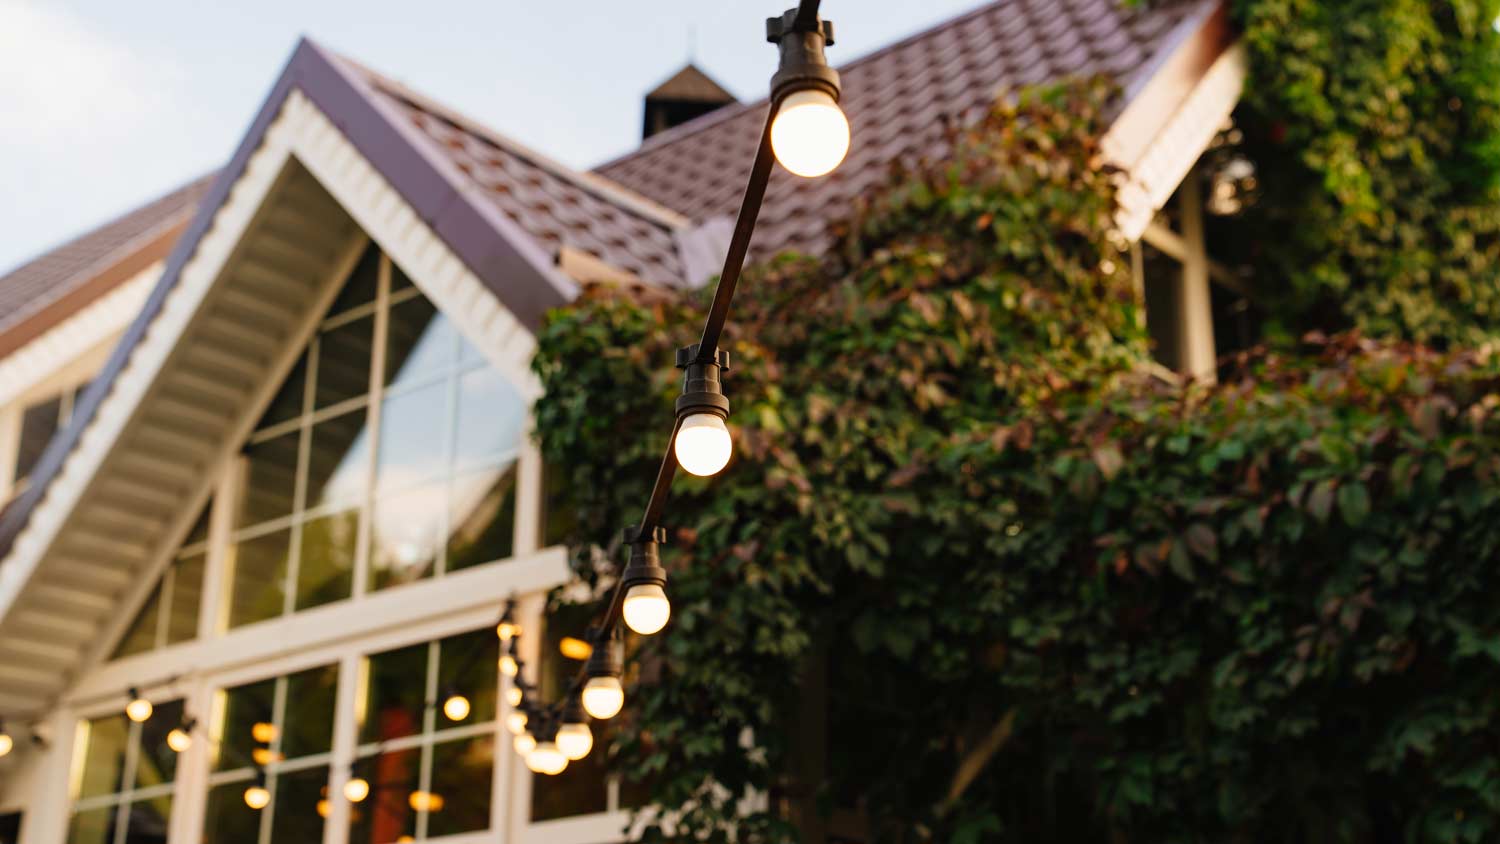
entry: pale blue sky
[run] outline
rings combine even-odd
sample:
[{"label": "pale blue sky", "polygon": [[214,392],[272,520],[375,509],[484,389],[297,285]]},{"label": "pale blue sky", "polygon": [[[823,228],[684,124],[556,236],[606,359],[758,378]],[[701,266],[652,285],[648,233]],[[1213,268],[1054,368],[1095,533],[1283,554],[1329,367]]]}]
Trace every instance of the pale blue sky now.
[{"label": "pale blue sky", "polygon": [[[638,142],[642,95],[687,61],[691,32],[699,65],[743,99],[762,97],[775,63],[775,49],[763,41],[764,19],[793,4],[792,0],[372,0],[133,0],[0,0],[0,211],[0,272],[226,161],[299,37],[303,33],[568,164],[585,168],[632,149]],[[824,16],[837,22],[839,39],[829,58],[839,64],[984,3],[979,0],[824,0]]]}]

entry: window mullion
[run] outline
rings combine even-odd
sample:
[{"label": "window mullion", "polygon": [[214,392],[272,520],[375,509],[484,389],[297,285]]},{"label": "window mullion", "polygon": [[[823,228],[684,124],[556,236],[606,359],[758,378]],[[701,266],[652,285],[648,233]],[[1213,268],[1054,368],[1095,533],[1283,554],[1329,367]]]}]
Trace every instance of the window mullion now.
[{"label": "window mullion", "polygon": [[390,258],[382,252],[378,266],[372,357],[370,373],[368,411],[366,423],[370,444],[356,545],[356,557],[352,592],[356,599],[369,590],[374,504],[374,491],[381,441],[381,421],[383,413],[384,385],[384,374],[389,333],[391,266]]},{"label": "window mullion", "polygon": [[336,695],[328,790],[330,802],[330,812],[324,827],[323,844],[348,844],[351,806],[342,797],[344,785],[350,777],[357,750],[360,702],[363,698],[362,657],[357,653],[344,655],[339,661],[339,675]]}]

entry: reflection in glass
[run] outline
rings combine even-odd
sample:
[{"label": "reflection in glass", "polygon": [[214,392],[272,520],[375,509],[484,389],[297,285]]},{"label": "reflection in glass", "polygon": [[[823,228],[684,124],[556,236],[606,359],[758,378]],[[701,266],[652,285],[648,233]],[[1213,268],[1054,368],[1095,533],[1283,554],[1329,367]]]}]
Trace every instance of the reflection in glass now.
[{"label": "reflection in glass", "polygon": [[323,517],[305,523],[302,528],[301,549],[298,567],[296,609],[302,610],[350,597],[356,555],[359,515],[357,509],[346,512]]},{"label": "reflection in glass", "polygon": [[111,716],[88,721],[85,752],[78,796],[84,798],[118,793],[123,788],[124,765],[128,736],[128,725],[123,713]]},{"label": "reflection in glass", "polygon": [[248,767],[254,750],[263,744],[255,739],[255,724],[274,722],[275,679],[269,679],[224,690],[220,694],[220,704],[222,713],[221,733],[215,737],[213,770],[222,771]]},{"label": "reflection in glass", "polygon": [[378,282],[380,258],[380,249],[372,242],[364,253],[328,312],[329,316],[339,314],[374,301]]},{"label": "reflection in glass", "polygon": [[243,527],[257,524],[291,514],[293,507],[300,432],[294,431],[246,448],[247,469],[237,525]]},{"label": "reflection in glass", "polygon": [[259,430],[302,416],[304,408],[308,361],[307,354],[302,354],[256,427]]},{"label": "reflection in glass", "polygon": [[318,812],[318,803],[327,797],[328,767],[318,767],[304,770],[281,772],[275,777],[271,834],[271,842],[319,842],[323,839],[324,819]]},{"label": "reflection in glass", "polygon": [[426,298],[419,296],[391,306],[385,380],[386,385],[407,384],[442,372],[453,365],[457,336],[449,320]]},{"label": "reflection in glass", "polygon": [[292,759],[327,752],[331,749],[338,674],[337,665],[328,665],[287,676],[285,714],[280,725],[282,734],[281,751],[285,758]]},{"label": "reflection in glass", "polygon": [[155,707],[152,717],[141,725],[139,753],[136,760],[135,787],[141,789],[173,782],[176,772],[178,756],[166,743],[166,736],[181,720],[184,710],[184,701],[178,700],[159,704]]},{"label": "reflection in glass", "polygon": [[206,557],[202,552],[184,558],[175,563],[171,605],[167,623],[167,645],[196,639],[201,603]]},{"label": "reflection in glass", "polygon": [[208,791],[202,844],[258,844],[262,812],[250,809],[244,802],[243,794],[250,781],[238,781],[215,786]]},{"label": "reflection in glass", "polygon": [[381,492],[400,489],[430,477],[442,469],[447,435],[447,391],[445,383],[437,383],[387,399],[384,403],[381,425],[378,484]]},{"label": "reflection in glass", "polygon": [[280,529],[265,535],[240,541],[232,547],[230,557],[231,581],[230,628],[280,616],[283,611],[284,593],[291,533],[289,529]]},{"label": "reflection in glass", "polygon": [[368,316],[324,331],[320,336],[315,397],[317,410],[367,394],[369,389],[370,371],[374,340],[374,317]]},{"label": "reflection in glass", "polygon": [[493,734],[436,745],[433,749],[430,793],[442,797],[442,809],[428,814],[428,838],[489,829],[494,757],[495,740]]},{"label": "reflection in glass", "polygon": [[366,779],[372,787],[369,796],[363,801],[350,807],[350,844],[390,844],[406,836],[415,836],[416,813],[409,805],[409,795],[420,786],[420,749],[414,748],[383,753],[357,761],[353,767],[353,775]]},{"label": "reflection in glass", "polygon": [[492,369],[484,368],[465,373],[458,380],[458,412],[454,459],[454,466],[460,469],[475,465],[497,457],[515,454],[521,446],[526,408],[521,396],[505,377]]},{"label": "reflection in glass", "polygon": [[112,658],[117,659],[150,651],[156,647],[163,584],[159,581],[147,600],[130,624],[114,653]]},{"label": "reflection in glass", "polygon": [[367,482],[369,441],[367,429],[367,411],[360,409],[319,423],[312,428],[306,497],[309,508],[332,504],[356,503],[362,497]]},{"label": "reflection in glass", "polygon": [[69,828],[68,844],[112,844],[115,836],[115,821],[117,814],[117,807],[111,806],[79,812],[72,817]]},{"label": "reflection in glass", "polygon": [[376,503],[372,520],[372,529],[370,586],[375,589],[413,581],[431,573],[436,563],[446,502],[446,486],[440,483],[430,483],[396,495],[386,497]]},{"label": "reflection in glass", "polygon": [[131,803],[127,809],[127,823],[124,844],[167,844],[172,806],[172,799],[170,795],[165,795]]},{"label": "reflection in glass", "polygon": [[478,471],[455,479],[452,490],[446,570],[455,571],[511,556],[513,550],[516,491],[515,463],[508,463],[491,469]]},{"label": "reflection in glass", "polygon": [[415,734],[421,731],[426,697],[424,689],[429,647],[425,643],[369,656],[367,660],[365,693],[362,697],[365,709],[357,715],[360,725],[360,743],[371,743]]}]

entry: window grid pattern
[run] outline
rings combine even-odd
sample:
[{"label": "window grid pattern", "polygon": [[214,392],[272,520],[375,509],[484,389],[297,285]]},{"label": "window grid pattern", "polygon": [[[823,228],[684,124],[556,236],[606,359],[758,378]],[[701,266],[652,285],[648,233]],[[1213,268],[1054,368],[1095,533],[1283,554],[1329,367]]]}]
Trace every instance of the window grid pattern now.
[{"label": "window grid pattern", "polygon": [[176,755],[165,744],[166,735],[181,717],[184,702],[176,700],[158,704],[152,719],[142,724],[131,721],[119,714],[81,722],[77,740],[83,751],[75,782],[76,798],[69,826],[68,844],[129,844],[163,839],[169,821],[175,789]]}]

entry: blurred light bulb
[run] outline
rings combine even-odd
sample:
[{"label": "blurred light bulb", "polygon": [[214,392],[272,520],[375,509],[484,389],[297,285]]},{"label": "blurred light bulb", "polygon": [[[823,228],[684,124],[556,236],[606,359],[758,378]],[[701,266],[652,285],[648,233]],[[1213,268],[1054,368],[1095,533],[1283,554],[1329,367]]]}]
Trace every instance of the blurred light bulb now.
[{"label": "blurred light bulb", "polygon": [[265,722],[257,722],[252,726],[251,733],[254,740],[261,743],[268,744],[272,742],[276,737],[277,731],[273,724]]},{"label": "blurred light bulb", "polygon": [[772,126],[771,137],[773,150],[778,160],[789,171],[799,176],[813,178],[825,175],[836,169],[846,156],[850,146],[850,127],[846,116],[830,94],[823,90],[811,89],[794,92],[785,98]]},{"label": "blurred light bulb", "polygon": [[529,732],[524,732],[515,737],[513,743],[513,747],[518,754],[524,757],[531,753],[536,748],[537,743],[533,735]]},{"label": "blurred light bulb", "polygon": [[507,716],[506,723],[507,729],[513,734],[520,735],[525,729],[529,720],[527,713],[520,711],[513,711]]},{"label": "blurred light bulb", "polygon": [[559,749],[567,759],[575,761],[580,760],[587,756],[593,747],[593,737],[590,727],[583,723],[567,723],[560,727],[557,734],[556,743]]},{"label": "blurred light bulb", "polygon": [[607,720],[615,716],[622,709],[624,700],[623,688],[619,677],[601,676],[589,679],[581,693],[581,702],[588,714],[598,720]]},{"label": "blurred light bulb", "polygon": [[259,810],[264,808],[269,804],[271,797],[270,793],[267,788],[258,784],[247,788],[244,794],[244,800],[247,806],[255,810]]},{"label": "blurred light bulb", "polygon": [[518,663],[512,655],[506,655],[501,657],[499,664],[499,669],[504,676],[513,677],[517,676],[519,669]]},{"label": "blurred light bulb", "polygon": [[521,629],[519,625],[509,621],[502,621],[497,627],[497,634],[500,639],[504,641],[508,641],[521,633]]},{"label": "blurred light bulb", "polygon": [[277,760],[277,756],[268,748],[259,747],[252,749],[251,753],[252,761],[257,765],[263,767],[267,766],[273,761]]},{"label": "blurred light bulb", "polygon": [[190,747],[192,743],[191,735],[185,730],[181,726],[171,729],[166,738],[166,742],[170,749],[178,753],[186,752]]},{"label": "blurred light bulb", "polygon": [[559,651],[565,658],[582,661],[588,658],[592,652],[592,646],[586,641],[573,637],[563,637],[559,643]]},{"label": "blurred light bulb", "polygon": [[148,701],[138,695],[133,695],[133,699],[128,703],[125,709],[126,714],[129,719],[134,722],[141,723],[146,721],[151,717],[153,710],[153,705]]},{"label": "blurred light bulb", "polygon": [[367,780],[359,777],[353,777],[346,782],[343,788],[343,793],[346,799],[351,803],[360,803],[368,797],[370,790],[370,786]]},{"label": "blurred light bulb", "polygon": [[667,623],[670,617],[671,609],[670,603],[662,587],[653,583],[635,585],[628,591],[623,603],[622,613],[627,626],[633,631],[642,635],[651,635],[660,631]]},{"label": "blurred light bulb", "polygon": [[418,791],[410,792],[408,803],[413,810],[421,812],[437,812],[443,809],[445,802],[444,798],[437,793]]},{"label": "blurred light bulb", "polygon": [[316,806],[316,810],[318,815],[323,818],[328,818],[331,810],[330,802],[325,798],[317,801]]},{"label": "blurred light bulb", "polygon": [[513,685],[506,690],[505,695],[507,703],[513,707],[520,705],[524,697],[524,691],[518,686]]},{"label": "blurred light bulb", "polygon": [[704,477],[715,475],[726,466],[732,453],[732,440],[724,420],[717,415],[706,413],[697,413],[686,416],[676,437],[674,448],[678,463],[689,473]]},{"label": "blurred light bulb", "polygon": [[0,731],[0,757],[4,757],[10,753],[14,746],[14,742],[11,736],[7,732]]},{"label": "blurred light bulb", "polygon": [[568,759],[560,750],[555,742],[547,741],[539,743],[533,751],[527,755],[526,762],[529,769],[536,773],[552,776],[562,773],[567,767]]},{"label": "blurred light bulb", "polygon": [[471,708],[469,700],[461,695],[456,694],[448,697],[443,706],[444,715],[451,721],[462,721],[470,715]]}]

